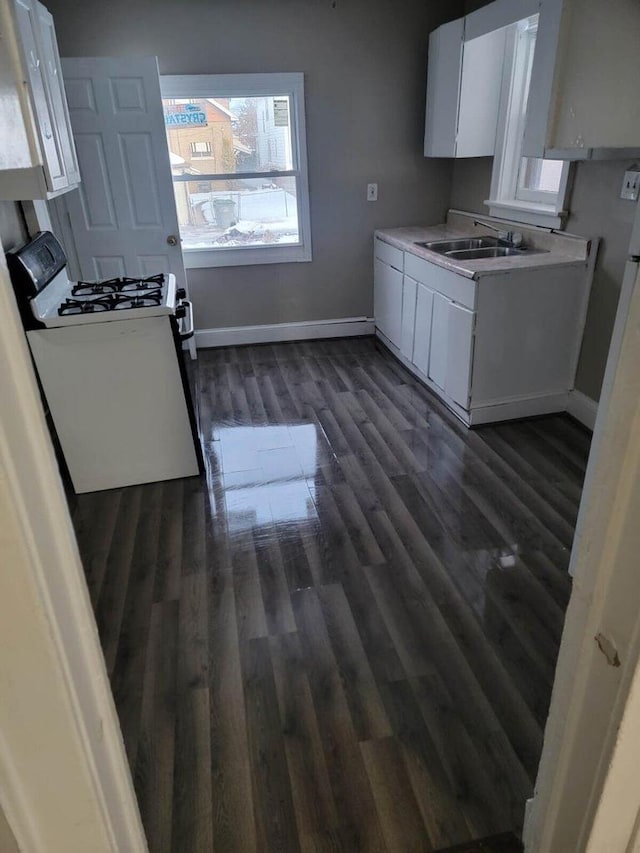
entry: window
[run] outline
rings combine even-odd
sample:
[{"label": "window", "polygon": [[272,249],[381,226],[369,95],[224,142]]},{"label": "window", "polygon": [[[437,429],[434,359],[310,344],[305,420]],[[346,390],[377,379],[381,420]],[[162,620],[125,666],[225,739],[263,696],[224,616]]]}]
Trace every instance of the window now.
[{"label": "window", "polygon": [[190,143],[191,153],[192,158],[211,158],[211,142],[207,140],[205,141],[198,141]]},{"label": "window", "polygon": [[507,34],[507,52],[499,121],[491,189],[491,198],[487,203],[492,215],[532,224],[561,227],[569,166],[567,162],[523,157],[522,152],[527,105],[537,32],[538,14],[509,26]]},{"label": "window", "polygon": [[306,151],[303,74],[269,74],[173,76],[161,78],[165,123],[185,265],[189,268],[311,260],[310,222]]}]

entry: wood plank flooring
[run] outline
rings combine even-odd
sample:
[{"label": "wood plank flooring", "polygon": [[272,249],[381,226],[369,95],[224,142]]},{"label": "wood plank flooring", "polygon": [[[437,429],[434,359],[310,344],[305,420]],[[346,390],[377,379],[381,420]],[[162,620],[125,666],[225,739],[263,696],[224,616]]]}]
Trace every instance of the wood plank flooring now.
[{"label": "wood plank flooring", "polygon": [[589,435],[564,415],[467,430],[372,338],[200,351],[198,364],[199,416],[206,452],[207,476],[79,496],[75,502],[74,521],[151,853],[223,853],[259,851],[432,851],[521,829],[524,805],[535,778],[570,584],[567,568],[589,447]]}]

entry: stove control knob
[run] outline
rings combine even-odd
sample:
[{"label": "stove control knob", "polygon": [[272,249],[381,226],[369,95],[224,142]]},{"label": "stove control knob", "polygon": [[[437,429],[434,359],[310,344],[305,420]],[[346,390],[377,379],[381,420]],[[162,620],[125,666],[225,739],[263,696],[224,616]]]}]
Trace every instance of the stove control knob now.
[{"label": "stove control knob", "polygon": [[176,289],[176,297],[179,301],[186,298],[186,289],[181,287]]},{"label": "stove control knob", "polygon": [[181,319],[185,317],[186,315],[186,307],[183,305],[178,305],[175,310],[175,314],[176,318]]}]

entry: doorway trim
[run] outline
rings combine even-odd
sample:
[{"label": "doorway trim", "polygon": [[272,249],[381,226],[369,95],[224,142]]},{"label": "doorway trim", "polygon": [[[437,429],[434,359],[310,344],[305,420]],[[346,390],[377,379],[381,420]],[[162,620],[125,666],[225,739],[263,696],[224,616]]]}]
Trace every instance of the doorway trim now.
[{"label": "doorway trim", "polygon": [[2,252],[0,252],[0,314],[4,320],[0,341],[0,400],[0,540],[4,564],[0,579],[0,623],[3,627],[0,657],[2,696],[0,703],[0,802],[21,850],[31,853],[45,853],[50,850],[144,853],[148,850],[73,528],[46,424],[26,341]]},{"label": "doorway trim", "polygon": [[606,850],[615,853],[637,850],[640,788],[637,784],[637,769],[640,764],[640,622],[638,603],[640,596],[640,370],[640,273],[626,276],[618,308],[577,525],[570,570],[574,577],[572,594],[566,616],[534,798],[528,805],[524,833],[526,853],[599,853]]}]

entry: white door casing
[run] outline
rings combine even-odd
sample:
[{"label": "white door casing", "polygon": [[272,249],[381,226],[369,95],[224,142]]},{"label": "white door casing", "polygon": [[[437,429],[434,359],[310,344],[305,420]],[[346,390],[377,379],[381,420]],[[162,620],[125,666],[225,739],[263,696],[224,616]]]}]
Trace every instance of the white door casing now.
[{"label": "white door casing", "polygon": [[90,599],[24,333],[3,256],[0,251],[0,309],[3,319],[0,353],[5,369],[0,374],[0,548],[2,567],[0,575],[0,795],[4,814],[21,851],[32,853],[60,851],[67,853],[146,853],[147,848]]},{"label": "white door casing", "polygon": [[637,783],[637,768],[640,761],[640,686],[640,620],[637,603],[640,596],[640,574],[638,570],[640,495],[640,376],[637,367],[640,356],[640,276],[637,264],[628,264],[619,304],[590,453],[571,560],[573,587],[565,622],[534,798],[529,804],[524,829],[526,853],[619,853],[637,851],[640,789]]},{"label": "white door casing", "polygon": [[157,59],[153,57],[104,58],[66,58],[62,63],[67,98],[80,169],[81,183],[79,188],[54,201],[62,238],[69,256],[71,277],[90,280],[116,277],[174,273],[178,287],[187,288],[164,123]]}]

